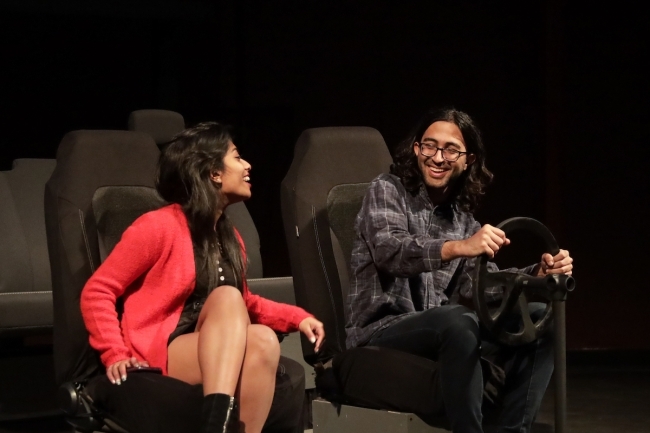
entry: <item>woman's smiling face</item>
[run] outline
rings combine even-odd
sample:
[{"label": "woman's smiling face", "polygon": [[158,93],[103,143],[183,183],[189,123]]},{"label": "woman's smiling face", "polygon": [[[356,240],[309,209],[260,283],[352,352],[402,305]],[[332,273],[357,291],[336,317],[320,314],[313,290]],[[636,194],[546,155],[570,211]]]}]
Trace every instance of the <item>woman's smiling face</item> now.
[{"label": "woman's smiling face", "polygon": [[213,180],[221,185],[220,192],[225,197],[227,205],[245,200],[251,197],[251,192],[250,175],[251,165],[241,157],[235,145],[230,141],[226,154],[223,159],[223,169],[213,174]]}]

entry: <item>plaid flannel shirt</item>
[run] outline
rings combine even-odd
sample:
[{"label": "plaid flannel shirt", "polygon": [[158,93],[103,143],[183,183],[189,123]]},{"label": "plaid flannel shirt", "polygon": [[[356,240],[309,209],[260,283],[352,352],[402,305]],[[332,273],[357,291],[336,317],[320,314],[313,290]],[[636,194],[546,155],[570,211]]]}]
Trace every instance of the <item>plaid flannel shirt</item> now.
[{"label": "plaid flannel shirt", "polygon": [[[433,205],[423,185],[415,197],[405,190],[398,177],[390,174],[383,174],[372,180],[355,223],[356,236],[351,257],[350,288],[346,304],[346,327],[348,348],[366,344],[375,332],[414,313],[443,305],[455,294],[471,298],[472,276],[475,258],[458,258],[445,263],[441,259],[441,248],[446,241],[468,239],[482,227],[473,217],[471,213],[459,211],[454,204]],[[502,292],[500,286],[485,290],[489,297],[498,298]],[[518,271],[528,273],[533,271],[533,265]],[[488,265],[490,271],[498,270],[491,261]]]}]

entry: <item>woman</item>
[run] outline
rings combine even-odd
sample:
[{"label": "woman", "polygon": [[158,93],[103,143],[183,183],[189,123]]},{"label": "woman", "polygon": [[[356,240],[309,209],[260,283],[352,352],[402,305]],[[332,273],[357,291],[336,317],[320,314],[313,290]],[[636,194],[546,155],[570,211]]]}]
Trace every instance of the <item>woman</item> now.
[{"label": "woman", "polygon": [[[280,350],[275,331],[288,332],[299,330],[319,349],[324,336],[323,324],[300,308],[267,300],[248,292],[245,271],[246,257],[242,241],[223,211],[229,205],[251,197],[250,164],[240,157],[226,126],[208,121],[186,130],[177,135],[161,154],[156,185],[158,192],[170,205],[141,216],[127,229],[113,251],[85,285],[81,298],[81,308],[92,346],[100,353],[110,381],[118,385],[127,378],[127,368],[160,367],[163,373],[191,384],[202,384],[204,393],[202,432],[229,432],[238,430],[235,396],[239,401],[240,418],[247,432],[261,432],[272,402]],[[115,306],[119,297],[123,302],[123,313],[119,318]]]}]

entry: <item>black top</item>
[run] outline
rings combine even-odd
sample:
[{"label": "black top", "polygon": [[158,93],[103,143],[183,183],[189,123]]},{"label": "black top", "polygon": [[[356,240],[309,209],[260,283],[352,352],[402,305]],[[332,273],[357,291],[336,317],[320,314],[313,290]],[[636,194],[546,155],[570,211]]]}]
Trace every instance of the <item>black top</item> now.
[{"label": "black top", "polygon": [[[200,312],[209,294],[213,290],[209,287],[209,279],[207,270],[203,265],[200,252],[194,245],[194,251],[196,275],[196,279],[195,288],[186,301],[176,328],[168,338],[168,345],[178,336],[189,333],[194,332]],[[223,254],[219,254],[219,258],[217,262],[218,278],[217,286],[229,285],[237,288],[237,278],[231,263],[227,260],[223,260]]]},{"label": "black top", "polygon": [[[207,270],[203,265],[202,255],[195,245],[194,250],[196,277],[196,281],[195,288],[190,298],[197,297],[205,300],[213,288],[208,288],[209,280],[209,276]],[[223,254],[220,253],[217,261],[218,281],[216,287],[226,285],[237,287],[237,278],[235,275],[233,267],[229,260],[225,259]]]}]

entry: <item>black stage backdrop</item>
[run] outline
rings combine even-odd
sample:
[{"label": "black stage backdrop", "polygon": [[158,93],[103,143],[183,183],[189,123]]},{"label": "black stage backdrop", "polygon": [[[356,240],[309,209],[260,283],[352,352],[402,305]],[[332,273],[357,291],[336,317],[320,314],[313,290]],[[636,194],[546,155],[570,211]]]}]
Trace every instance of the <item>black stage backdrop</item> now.
[{"label": "black stage backdrop", "polygon": [[[511,216],[531,216],[547,223],[576,260],[577,288],[568,301],[569,349],[650,349],[650,327],[645,315],[650,299],[646,274],[649,237],[647,201],[648,193],[647,72],[641,66],[648,53],[645,18],[620,2],[597,9],[559,0],[526,2],[448,1],[414,2],[254,1],[171,1],[108,2],[15,0],[0,2],[1,130],[0,170],[10,169],[12,159],[23,157],[53,157],[63,134],[74,129],[124,129],[130,110],[159,107],[183,113],[189,125],[204,120],[221,120],[235,125],[237,144],[252,165],[253,198],[247,203],[260,232],[266,276],[282,276],[290,273],[280,214],[279,185],[291,162],[294,142],[303,129],[320,126],[363,125],[378,128],[392,149],[425,109],[450,104],[473,115],[484,133],[489,165],[496,177],[477,216],[481,222],[494,224]],[[512,246],[506,260],[530,253]]]}]

